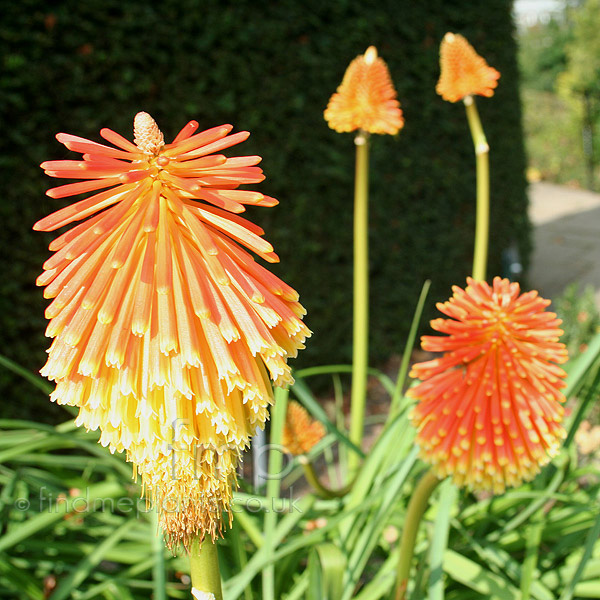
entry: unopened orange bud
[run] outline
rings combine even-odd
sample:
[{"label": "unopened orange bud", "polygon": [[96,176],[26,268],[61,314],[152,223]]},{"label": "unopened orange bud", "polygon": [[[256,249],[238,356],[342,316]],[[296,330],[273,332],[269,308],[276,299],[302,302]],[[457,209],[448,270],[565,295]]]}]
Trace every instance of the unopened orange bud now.
[{"label": "unopened orange bud", "polygon": [[323,425],[318,421],[311,418],[306,409],[296,402],[291,401],[288,405],[286,420],[283,432],[283,444],[290,453],[297,456],[308,453],[325,435],[325,430]]},{"label": "unopened orange bud", "polygon": [[490,98],[494,93],[500,74],[497,70],[489,66],[485,60],[480,56],[461,34],[447,33],[442,41],[440,48],[440,65],[441,73],[436,88],[437,93],[445,100],[452,102],[456,102],[470,95],[481,95]]},{"label": "unopened orange bud", "polygon": [[370,133],[395,135],[403,126],[404,121],[396,93],[386,63],[378,57],[376,48],[371,45],[364,54],[355,58],[348,67],[341,84],[332,96],[324,113],[325,119],[331,128],[339,132],[349,132],[361,129]]}]

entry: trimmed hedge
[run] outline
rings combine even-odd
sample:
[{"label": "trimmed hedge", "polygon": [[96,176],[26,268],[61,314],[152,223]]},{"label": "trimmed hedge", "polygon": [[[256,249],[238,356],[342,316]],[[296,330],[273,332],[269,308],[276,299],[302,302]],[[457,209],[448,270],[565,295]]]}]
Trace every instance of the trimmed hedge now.
[{"label": "trimmed hedge", "polygon": [[[526,259],[529,249],[523,150],[510,0],[488,0],[485,5],[464,1],[405,3],[394,0],[380,0],[374,10],[358,0],[199,1],[175,0],[147,3],[124,0],[46,2],[23,0],[4,4],[0,29],[2,138],[3,198],[0,204],[5,261],[0,308],[3,353],[34,370],[43,365],[45,347],[42,294],[33,284],[45,257],[50,236],[31,232],[34,221],[62,205],[43,194],[52,183],[37,166],[44,160],[66,158],[70,154],[54,140],[54,133],[64,131],[97,140],[99,128],[107,126],[130,138],[134,113],[145,109],[155,117],[168,140],[192,117],[204,128],[228,122],[253,134],[238,150],[244,154],[261,154],[267,179],[259,188],[282,202],[277,208],[248,210],[250,218],[261,224],[283,261],[274,269],[300,292],[314,336],[296,364],[348,362],[351,357],[353,138],[330,131],[321,114],[351,59],[374,43],[388,64],[407,120],[404,129],[396,138],[377,136],[372,141],[371,176],[371,362],[375,364],[400,351],[423,279],[433,279],[431,300],[448,297],[452,283],[462,284],[470,269],[474,220],[474,158],[463,107],[444,102],[435,94],[439,42],[447,31],[462,32],[502,75],[495,97],[478,101],[490,145],[493,207],[490,274],[501,272],[501,251],[515,241]],[[26,392],[10,375],[2,371],[2,385]]]}]

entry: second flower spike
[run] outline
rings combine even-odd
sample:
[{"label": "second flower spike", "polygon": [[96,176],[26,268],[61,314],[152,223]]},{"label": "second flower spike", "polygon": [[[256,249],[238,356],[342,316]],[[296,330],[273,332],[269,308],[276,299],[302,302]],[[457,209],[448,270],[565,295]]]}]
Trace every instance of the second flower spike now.
[{"label": "second flower spike", "polygon": [[442,356],[413,365],[411,376],[423,380],[407,393],[418,401],[411,419],[418,430],[417,441],[423,458],[440,478],[451,475],[456,484],[497,493],[531,479],[557,452],[565,433],[561,423],[564,412],[563,379],[566,374],[558,365],[567,361],[567,349],[559,340],[562,333],[556,314],[545,310],[550,303],[533,291],[521,294],[519,284],[495,277],[492,285],[469,278],[466,290],[453,286],[453,296],[446,302],[436,305],[448,318],[433,319],[431,327],[447,336],[423,336],[422,347],[425,351],[442,352]]},{"label": "second flower spike", "polygon": [[331,128],[339,132],[351,132],[357,130],[363,130],[369,133],[395,135],[404,125],[402,113],[386,63],[379,57],[375,46],[370,46],[364,54],[355,58],[348,67],[341,84],[332,96],[324,113],[325,119]]},{"label": "second flower spike", "polygon": [[497,70],[487,64],[484,58],[480,56],[462,35],[448,32],[444,37],[440,47],[440,77],[435,90],[445,101],[456,102],[470,95],[479,95],[487,97],[493,96],[500,74]]}]

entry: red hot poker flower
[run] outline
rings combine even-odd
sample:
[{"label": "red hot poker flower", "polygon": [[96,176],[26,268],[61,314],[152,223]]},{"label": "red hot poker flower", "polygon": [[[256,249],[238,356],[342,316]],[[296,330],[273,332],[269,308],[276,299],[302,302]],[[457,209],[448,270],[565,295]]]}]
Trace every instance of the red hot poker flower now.
[{"label": "red hot poker flower", "polygon": [[54,338],[42,373],[57,384],[51,399],[80,408],[77,424],[102,431],[100,442],[114,451],[124,451],[142,477],[143,486],[161,506],[186,504],[184,511],[163,511],[162,522],[170,541],[188,543],[192,535],[218,532],[222,511],[229,509],[238,456],[258,427],[264,426],[272,396],[270,378],[279,386],[292,381],[286,358],[296,355],[309,331],[301,320],[304,310],[295,291],[254,261],[244,246],[270,263],[279,260],[259,227],[239,216],[246,205],[273,206],[277,201],[258,192],[237,188],[264,180],[258,156],[227,157],[220,152],[247,139],[248,132],[231,133],[231,124],[196,133],[198,122],[189,122],[169,145],[148,113],[139,113],[134,120],[134,144],[108,128],[100,132],[112,147],[61,132],[56,138],[69,149],[83,155],[81,159],[44,162],[42,166],[49,176],[85,180],[49,189],[47,195],[56,199],[94,191],[92,195],[41,219],[33,228],[48,231],[80,222],[51,242],[52,257],[47,260],[37,285],[45,286],[45,297],[54,299],[47,309],[48,336]]},{"label": "red hot poker flower", "polygon": [[332,96],[324,113],[324,117],[331,128],[339,132],[349,132],[361,129],[370,133],[395,135],[404,125],[402,113],[386,63],[378,56],[375,47],[371,45],[364,54],[355,58],[346,70],[342,83]]},{"label": "red hot poker flower", "polygon": [[437,93],[445,100],[452,102],[456,102],[470,95],[481,95],[487,97],[493,96],[500,74],[497,70],[489,66],[485,60],[480,56],[463,36],[459,34],[447,33],[440,46],[440,76],[436,89]]},{"label": "red hot poker flower", "polygon": [[495,277],[493,285],[469,279],[465,290],[455,286],[451,300],[437,305],[439,310],[450,318],[432,320],[431,327],[447,336],[424,336],[421,343],[424,350],[444,353],[441,357],[414,365],[410,375],[423,381],[409,390],[409,395],[418,400],[412,416],[422,457],[440,477],[451,475],[457,484],[476,489],[498,492],[532,478],[557,450],[565,434],[561,421],[564,413],[562,392],[564,372],[556,363],[563,363],[568,359],[566,348],[559,340],[561,322],[554,313],[544,311],[550,302],[539,297],[536,291],[520,294],[519,284]]}]

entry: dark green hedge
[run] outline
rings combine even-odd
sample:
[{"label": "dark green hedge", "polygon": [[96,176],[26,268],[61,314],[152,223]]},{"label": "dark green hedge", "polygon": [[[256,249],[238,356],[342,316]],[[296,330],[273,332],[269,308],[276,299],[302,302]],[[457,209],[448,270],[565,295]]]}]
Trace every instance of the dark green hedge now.
[{"label": "dark green hedge", "polygon": [[[43,194],[51,183],[37,167],[42,160],[64,158],[69,154],[54,139],[55,132],[64,131],[98,140],[99,128],[106,126],[130,137],[133,115],[140,110],[151,112],[169,139],[192,117],[205,127],[228,122],[253,134],[239,151],[263,155],[267,179],[260,188],[282,201],[276,209],[254,209],[249,216],[263,226],[283,261],[275,270],[298,289],[309,311],[307,322],[315,333],[301,359],[303,365],[349,361],[351,348],[351,280],[353,139],[329,130],[321,114],[350,60],[374,43],[388,64],[405,113],[406,126],[397,138],[376,136],[372,145],[371,216],[372,333],[371,358],[373,364],[400,350],[423,279],[433,278],[431,300],[447,297],[452,283],[462,283],[470,268],[474,214],[474,160],[462,104],[445,103],[435,93],[439,42],[447,30],[463,33],[502,75],[496,96],[478,102],[491,147],[492,197],[493,202],[491,272],[500,272],[500,252],[515,239],[526,257],[529,249],[521,130],[511,6],[509,0],[404,2],[379,0],[373,9],[360,0],[236,0],[166,0],[156,3],[119,0],[48,2],[24,0],[4,4],[0,27],[2,147],[2,246],[5,257],[0,310],[3,352],[34,371],[44,363],[43,300],[33,282],[47,253],[48,236],[30,231],[34,221],[60,205]],[[2,372],[3,384],[23,395],[25,389]]]}]

